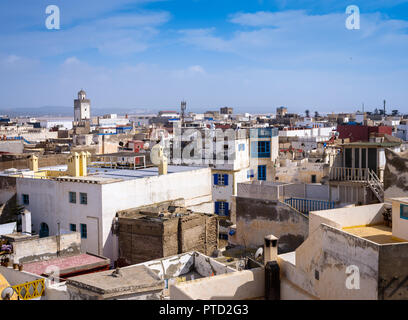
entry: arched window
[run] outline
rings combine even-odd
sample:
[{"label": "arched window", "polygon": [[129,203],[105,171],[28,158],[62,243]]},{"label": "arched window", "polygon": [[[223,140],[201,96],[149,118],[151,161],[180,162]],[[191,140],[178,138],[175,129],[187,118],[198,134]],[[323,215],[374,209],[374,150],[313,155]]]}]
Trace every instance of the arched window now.
[{"label": "arched window", "polygon": [[40,238],[47,237],[49,236],[49,228],[47,224],[43,222],[40,226],[40,230],[39,234]]}]

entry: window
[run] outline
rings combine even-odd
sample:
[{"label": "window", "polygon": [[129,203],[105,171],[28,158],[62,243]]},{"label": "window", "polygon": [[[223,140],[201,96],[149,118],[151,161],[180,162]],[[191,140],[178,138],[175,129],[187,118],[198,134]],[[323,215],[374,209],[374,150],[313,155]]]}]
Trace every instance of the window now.
[{"label": "window", "polygon": [[229,216],[229,203],[224,201],[218,201],[220,202],[215,202],[215,213],[221,216]]},{"label": "window", "polygon": [[316,175],[311,175],[311,183],[316,183],[317,179],[316,180]]},{"label": "window", "polygon": [[256,158],[269,158],[270,156],[270,141],[259,141],[255,142],[252,142],[251,145],[251,157]]},{"label": "window", "polygon": [[87,204],[87,193],[80,193],[80,204]]},{"label": "window", "polygon": [[76,192],[69,192],[69,202],[72,203],[76,203]]},{"label": "window", "polygon": [[228,175],[226,174],[214,174],[214,185],[227,186],[228,184]]},{"label": "window", "polygon": [[85,224],[80,224],[80,229],[81,237],[82,239],[86,239],[87,237],[87,225]]},{"label": "window", "polygon": [[400,204],[400,217],[401,219],[405,219],[408,220],[408,205]]},{"label": "window", "polygon": [[247,178],[254,178],[254,171],[255,170],[251,169],[247,171]]},{"label": "window", "polygon": [[76,224],[70,224],[70,231],[75,232],[76,232]]},{"label": "window", "polygon": [[22,200],[24,205],[29,205],[29,195],[27,194],[22,194]]},{"label": "window", "polygon": [[266,179],[266,165],[261,165],[259,166],[258,167],[258,180],[263,181],[267,180]]},{"label": "window", "polygon": [[238,151],[245,151],[245,144],[239,144],[238,147]]}]

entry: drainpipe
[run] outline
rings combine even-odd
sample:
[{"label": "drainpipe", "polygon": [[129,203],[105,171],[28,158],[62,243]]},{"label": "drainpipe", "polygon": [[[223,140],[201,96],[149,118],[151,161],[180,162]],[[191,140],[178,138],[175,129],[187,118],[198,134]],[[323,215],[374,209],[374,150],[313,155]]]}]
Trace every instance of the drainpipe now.
[{"label": "drainpipe", "polygon": [[57,255],[59,258],[60,252],[60,224],[58,221],[57,226],[58,224],[58,230],[56,238],[57,242]]}]

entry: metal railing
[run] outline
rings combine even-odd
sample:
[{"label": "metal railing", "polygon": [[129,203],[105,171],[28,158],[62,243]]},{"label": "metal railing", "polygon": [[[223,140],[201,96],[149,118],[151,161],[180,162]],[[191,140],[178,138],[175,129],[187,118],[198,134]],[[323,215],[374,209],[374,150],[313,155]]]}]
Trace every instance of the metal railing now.
[{"label": "metal railing", "polygon": [[384,191],[383,184],[379,177],[377,176],[376,172],[368,168],[351,168],[337,167],[333,167],[330,171],[330,181],[352,181],[365,182],[371,189],[379,200],[383,202],[384,195]]},{"label": "metal railing", "polygon": [[364,168],[353,168],[337,167],[333,167],[330,171],[330,180],[339,181],[367,181],[369,177],[369,175],[370,169]]},{"label": "metal railing", "polygon": [[309,214],[310,211],[316,211],[333,209],[335,206],[335,201],[316,200],[297,198],[289,198],[284,200],[284,203],[288,204],[290,206],[300,212],[305,214]]},{"label": "metal railing", "polygon": [[20,300],[29,300],[41,297],[43,295],[45,288],[45,284],[44,279],[40,279],[33,281],[18,285],[12,286],[12,287],[18,296],[19,301]]}]

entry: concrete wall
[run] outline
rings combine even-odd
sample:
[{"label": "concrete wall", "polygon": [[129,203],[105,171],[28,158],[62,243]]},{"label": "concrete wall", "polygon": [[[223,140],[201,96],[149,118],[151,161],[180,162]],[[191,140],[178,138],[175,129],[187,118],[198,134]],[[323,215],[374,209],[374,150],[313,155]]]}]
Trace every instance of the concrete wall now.
[{"label": "concrete wall", "polygon": [[243,300],[260,298],[264,297],[265,291],[265,277],[263,268],[254,269],[241,271],[189,281],[170,286],[170,300],[176,300]]},{"label": "concrete wall", "polygon": [[408,220],[404,219],[400,217],[400,206],[401,204],[406,205],[408,206],[408,201],[399,201],[393,200],[392,203],[392,233],[394,237],[404,240],[408,241]]},{"label": "concrete wall", "polygon": [[275,176],[279,178],[275,181],[290,183],[312,183],[312,175],[316,175],[316,183],[320,183],[323,179],[328,177],[329,171],[329,167],[327,164],[319,163],[307,163],[305,164],[301,164],[298,166],[292,167],[279,167],[275,168]]},{"label": "concrete wall", "polygon": [[313,233],[323,223],[339,229],[348,227],[372,225],[380,224],[384,222],[383,213],[386,206],[382,203],[378,204],[368,205],[351,208],[343,208],[310,212],[309,217],[309,234]]},{"label": "concrete wall", "polygon": [[[184,198],[186,206],[198,205],[211,199],[211,169],[207,168],[182,172],[178,172],[160,176],[153,176],[140,179],[129,180],[118,183],[104,184],[102,188],[101,200],[102,204],[102,219],[103,223],[101,227],[103,246],[103,251],[102,255],[108,257],[113,261],[117,259],[118,253],[118,246],[117,239],[114,239],[111,232],[112,220],[115,216],[117,211],[173,200]],[[175,189],[175,183],[178,183]]]},{"label": "concrete wall", "polygon": [[0,204],[3,204],[10,200],[16,192],[16,178],[3,176],[0,176]]},{"label": "concrete wall", "polygon": [[[380,252],[379,245],[372,242],[341,231],[330,226],[323,224],[311,234],[308,238],[296,251],[296,266],[287,268],[287,264],[282,264],[281,266],[284,277],[294,285],[292,292],[286,291],[286,297],[297,295],[301,292],[305,291],[312,296],[321,299],[326,299],[351,300],[355,299],[368,300],[376,300],[378,296],[378,284],[379,264],[378,264]],[[360,289],[349,289],[345,286],[348,275],[346,272],[348,266],[355,266],[359,269],[360,283]],[[298,291],[296,287],[302,288]]]},{"label": "concrete wall", "polygon": [[282,253],[295,250],[306,238],[308,234],[308,218],[290,207],[282,203],[274,201],[255,199],[236,197],[237,216],[236,229],[236,244],[248,247],[256,247],[263,246],[265,236],[271,234],[279,237],[279,252]]},{"label": "concrete wall", "polygon": [[23,153],[24,148],[24,144],[23,141],[19,140],[14,140],[16,141],[11,140],[9,141],[0,141],[0,152],[9,153]]},{"label": "concrete wall", "polygon": [[383,300],[408,300],[408,294],[406,285],[408,278],[408,243],[396,243],[394,244],[388,244],[380,246],[379,273],[378,280],[379,278],[378,299]]},{"label": "concrete wall", "polygon": [[[13,242],[13,253],[10,258],[16,263],[25,263],[46,260],[53,258],[57,256],[58,244],[57,236],[49,236],[51,237],[23,240]],[[61,255],[68,254],[75,254],[80,253],[80,245],[81,241],[79,232],[74,232],[72,233],[60,235],[59,248]]]}]

